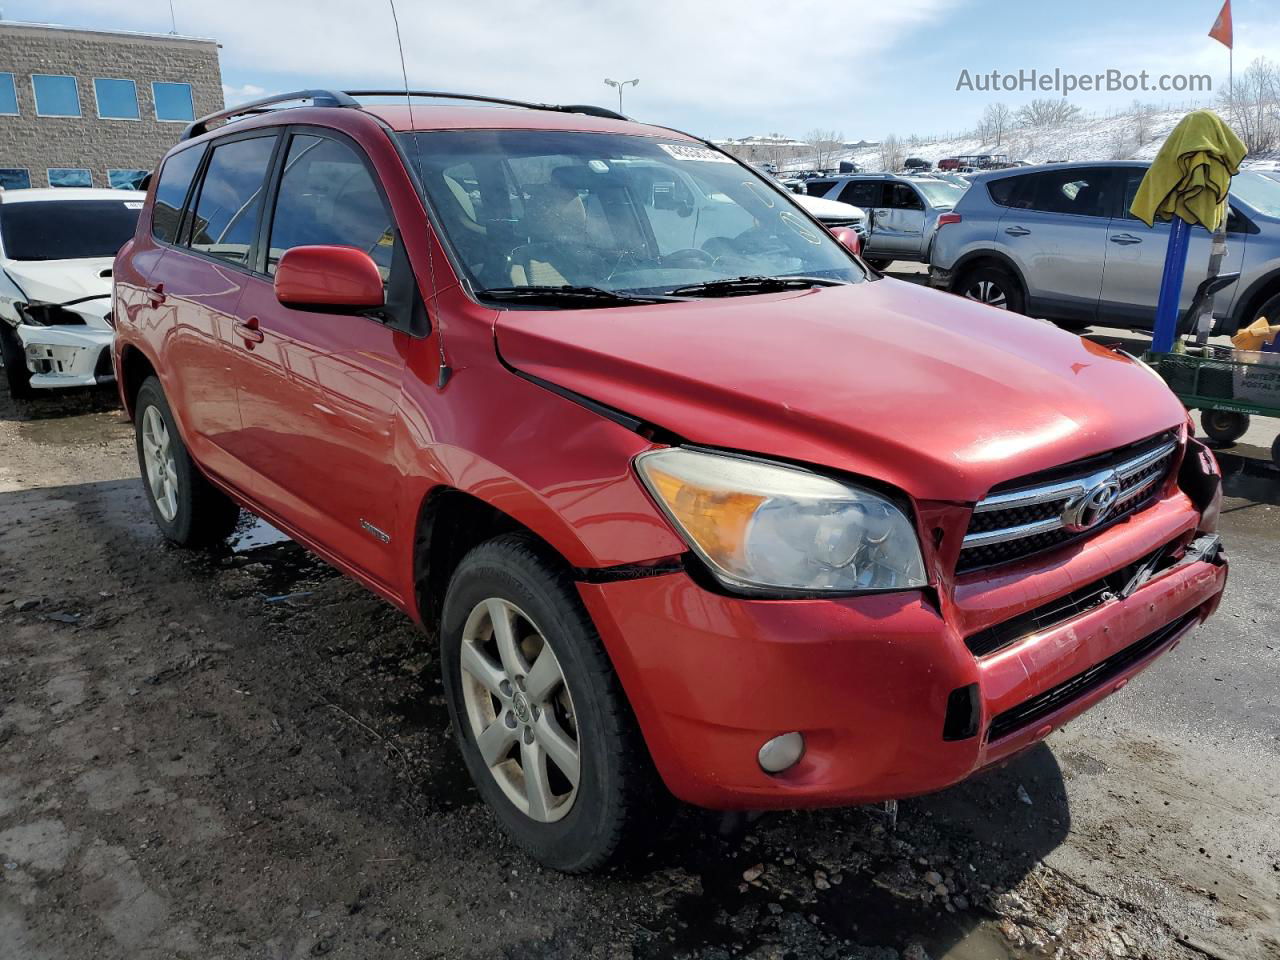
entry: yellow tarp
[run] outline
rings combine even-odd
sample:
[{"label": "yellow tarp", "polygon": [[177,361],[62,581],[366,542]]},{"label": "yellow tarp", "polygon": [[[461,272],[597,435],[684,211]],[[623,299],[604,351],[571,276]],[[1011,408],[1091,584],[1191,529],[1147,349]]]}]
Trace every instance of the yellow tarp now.
[{"label": "yellow tarp", "polygon": [[1200,110],[1187,114],[1170,133],[1140,185],[1130,209],[1134,216],[1151,226],[1156,219],[1167,220],[1175,214],[1191,224],[1201,224],[1212,232],[1216,230],[1224,211],[1231,178],[1248,151],[1238,137],[1215,112]]}]

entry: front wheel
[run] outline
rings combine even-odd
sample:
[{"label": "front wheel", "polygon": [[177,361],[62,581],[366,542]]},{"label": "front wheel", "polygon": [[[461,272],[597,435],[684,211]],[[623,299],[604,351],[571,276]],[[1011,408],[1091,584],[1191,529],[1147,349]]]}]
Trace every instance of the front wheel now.
[{"label": "front wheel", "polygon": [[155,521],[166,538],[179,545],[189,547],[210,546],[225,540],[233,531],[239,516],[239,507],[207,480],[192,460],[178,432],[175,421],[158,379],[150,376],[140,388],[135,405],[135,432],[138,458],[145,488]]},{"label": "front wheel", "polygon": [[1201,426],[1207,436],[1218,444],[1232,444],[1246,433],[1250,425],[1250,417],[1246,414],[1221,410],[1202,410],[1201,415]]},{"label": "front wheel", "polygon": [[21,342],[16,333],[4,322],[0,320],[0,360],[2,360],[10,396],[15,400],[30,400],[36,392],[30,385],[31,374],[26,362]]},{"label": "front wheel", "polygon": [[569,578],[533,540],[516,535],[499,537],[475,548],[463,558],[448,587],[442,617],[441,660],[451,719],[467,768],[480,793],[516,842],[544,865],[567,872],[589,871],[614,858],[625,838],[643,834],[637,823],[652,814],[656,785],[651,763],[611,664]]}]

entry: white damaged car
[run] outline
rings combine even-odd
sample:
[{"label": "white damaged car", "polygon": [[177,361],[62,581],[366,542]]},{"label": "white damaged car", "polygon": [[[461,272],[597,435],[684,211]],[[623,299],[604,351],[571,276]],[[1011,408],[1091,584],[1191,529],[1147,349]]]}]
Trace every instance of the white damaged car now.
[{"label": "white damaged car", "polygon": [[113,331],[110,321],[112,261],[117,250],[133,236],[146,193],[103,189],[53,188],[0,191],[0,350],[11,395],[16,399],[29,399],[36,390],[86,386],[109,382],[113,379],[110,354]]}]

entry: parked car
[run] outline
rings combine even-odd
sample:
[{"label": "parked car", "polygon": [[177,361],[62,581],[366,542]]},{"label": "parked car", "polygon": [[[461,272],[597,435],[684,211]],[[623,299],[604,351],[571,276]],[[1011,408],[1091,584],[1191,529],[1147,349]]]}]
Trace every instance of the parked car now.
[{"label": "parked car", "polygon": [[931,176],[915,177],[886,174],[860,174],[807,181],[806,194],[857,205],[868,212],[869,234],[862,254],[873,267],[881,271],[895,260],[927,262],[933,234],[939,216],[951,210],[966,190],[954,184]]},{"label": "parked car", "polygon": [[[259,101],[197,121],[162,161],[135,235],[115,259],[115,363],[154,519],[167,539],[189,547],[218,541],[249,508],[435,633],[452,726],[477,789],[515,839],[547,866],[585,871],[652,837],[665,792],[706,808],[741,810],[867,803],[940,789],[1029,748],[1180,642],[1217,607],[1228,571],[1213,529],[1221,496],[1211,454],[1188,435],[1186,411],[1137,361],[1051,327],[867,271],[850,251],[853,233],[823,231],[783,191],[704,141],[592,107],[421,105],[363,106],[347,93],[310,91]],[[673,247],[653,222],[644,184],[686,182],[740,210],[745,232],[728,217],[694,247]]]},{"label": "parked car", "polygon": [[[1094,323],[1145,330],[1153,326],[1169,229],[1167,222],[1148,228],[1128,212],[1148,163],[1118,162],[1064,163],[979,175],[953,212],[939,219],[930,259],[930,281],[934,286],[1000,307],[1048,318],[1078,328]],[[1280,185],[1265,174],[1245,170],[1233,179],[1227,228],[1227,253],[1220,272],[1240,272],[1240,279],[1217,296],[1214,307],[1220,333],[1232,333],[1260,316],[1280,317]],[[1206,276],[1211,238],[1205,229],[1193,229],[1180,307],[1187,307],[1197,285]]]},{"label": "parked car", "polygon": [[867,224],[865,211],[854,205],[804,194],[800,194],[793,198],[798,205],[829,229],[848,228],[853,230],[859,238],[860,247],[867,242]]},{"label": "parked car", "polygon": [[112,257],[134,233],[145,193],[130,191],[75,188],[0,190],[0,352],[10,393],[16,399],[29,399],[39,390],[92,385],[111,381],[110,345],[113,334],[109,323]]},{"label": "parked car", "polygon": [[931,171],[933,168],[932,162],[916,157],[908,157],[903,163],[903,169],[910,173],[922,173]]}]

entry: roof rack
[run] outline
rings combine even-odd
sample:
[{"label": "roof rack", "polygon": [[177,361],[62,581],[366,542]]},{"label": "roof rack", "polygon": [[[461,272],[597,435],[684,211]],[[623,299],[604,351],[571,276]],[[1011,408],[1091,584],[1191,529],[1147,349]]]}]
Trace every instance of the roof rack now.
[{"label": "roof rack", "polygon": [[281,104],[308,101],[316,107],[362,108],[355,98],[377,96],[459,100],[565,113],[574,113],[608,119],[627,120],[626,116],[606,108],[590,105],[562,105],[532,102],[488,96],[447,92],[395,89],[340,91],[321,89],[309,89],[269,96],[201,117],[186,127],[179,140],[189,140],[207,132],[210,124],[265,112]]},{"label": "roof rack", "polygon": [[392,89],[382,90],[353,90],[345,91],[346,96],[354,97],[390,96],[456,100],[485,103],[529,109],[581,114],[608,119],[629,120],[625,115],[599,106],[578,104],[564,105],[533,102],[482,95],[435,91]]},{"label": "roof rack", "polygon": [[273,95],[209,114],[194,121],[183,132],[179,140],[188,140],[208,132],[209,124],[221,120],[228,121],[233,118],[266,112],[267,108],[284,103],[308,100],[315,106],[359,108],[360,104],[349,95],[339,91],[320,89],[309,89]]}]

